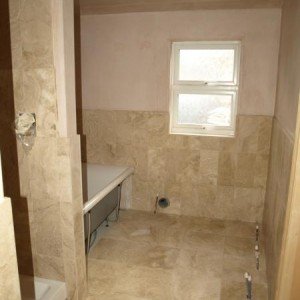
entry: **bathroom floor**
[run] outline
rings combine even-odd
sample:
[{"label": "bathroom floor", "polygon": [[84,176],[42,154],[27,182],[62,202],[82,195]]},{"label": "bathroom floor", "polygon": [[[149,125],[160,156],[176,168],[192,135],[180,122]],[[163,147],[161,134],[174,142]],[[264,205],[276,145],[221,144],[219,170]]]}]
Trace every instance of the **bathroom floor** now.
[{"label": "bathroom floor", "polygon": [[267,300],[264,252],[261,247],[260,271],[256,271],[256,263],[254,251],[255,243],[255,224],[249,223],[213,220],[204,218],[182,217],[133,211],[122,211],[118,223],[112,223],[95,246],[91,250],[88,261],[88,300],[101,299],[125,300],[130,299],[156,299],[165,300],[169,299],[200,300],[237,300],[246,299],[246,287],[243,274],[247,272],[251,274],[253,279],[253,300]]}]

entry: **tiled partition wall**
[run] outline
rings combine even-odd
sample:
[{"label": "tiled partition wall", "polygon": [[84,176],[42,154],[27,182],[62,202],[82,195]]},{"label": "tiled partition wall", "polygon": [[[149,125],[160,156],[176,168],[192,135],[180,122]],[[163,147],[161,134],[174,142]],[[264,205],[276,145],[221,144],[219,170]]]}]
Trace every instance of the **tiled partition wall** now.
[{"label": "tiled partition wall", "polygon": [[34,0],[21,1],[17,0],[10,0],[11,29],[13,62],[14,92],[14,99],[16,112],[35,112],[37,122],[37,134],[33,149],[27,154],[20,145],[18,150],[21,193],[27,199],[29,211],[31,244],[33,259],[34,275],[43,278],[65,281],[68,289],[68,299],[82,299],[82,293],[85,282],[85,258],[83,236],[81,173],[80,142],[78,136],[61,137],[58,128],[58,109],[53,52],[53,1],[49,0],[38,1]]},{"label": "tiled partition wall", "polygon": [[264,224],[265,234],[267,238],[266,249],[267,250],[268,274],[270,287],[269,288],[271,299],[273,299],[275,290],[276,279],[278,272],[279,263],[285,218],[289,186],[293,148],[294,143],[293,138],[281,125],[275,117],[274,122],[272,137],[270,163],[268,182],[267,187],[266,200],[264,214]]},{"label": "tiled partition wall", "polygon": [[168,133],[169,115],[165,112],[114,111],[96,110],[84,110],[83,115],[84,132],[87,140],[87,161],[93,163],[120,165],[131,165],[135,167],[135,174],[133,178],[133,195],[132,208],[139,210],[153,210],[157,193],[170,199],[172,205],[163,212],[184,215],[209,217],[225,219],[261,222],[263,210],[267,176],[272,125],[272,117],[264,116],[238,116],[236,138],[205,137],[172,135]]}]

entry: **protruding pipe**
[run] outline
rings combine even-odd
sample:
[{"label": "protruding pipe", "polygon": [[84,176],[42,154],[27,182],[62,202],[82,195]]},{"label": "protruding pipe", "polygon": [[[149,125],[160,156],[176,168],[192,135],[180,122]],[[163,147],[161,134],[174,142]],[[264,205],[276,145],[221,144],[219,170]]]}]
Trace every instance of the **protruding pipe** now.
[{"label": "protruding pipe", "polygon": [[259,240],[259,232],[260,234],[259,230],[259,227],[260,226],[256,225],[256,242],[260,241]]},{"label": "protruding pipe", "polygon": [[252,299],[252,276],[248,273],[246,272],[244,275],[245,280],[246,284],[247,299],[253,300]]},{"label": "protruding pipe", "polygon": [[259,270],[260,264],[259,258],[260,258],[259,246],[257,244],[255,247],[255,251],[256,265],[256,269]]}]

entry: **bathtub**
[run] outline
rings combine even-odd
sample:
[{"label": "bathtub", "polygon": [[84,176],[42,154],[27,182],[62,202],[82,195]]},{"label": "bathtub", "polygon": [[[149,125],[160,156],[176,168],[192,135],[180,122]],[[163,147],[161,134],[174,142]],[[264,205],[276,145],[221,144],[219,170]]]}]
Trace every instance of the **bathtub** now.
[{"label": "bathtub", "polygon": [[24,276],[20,276],[20,283],[22,295],[22,299],[27,300],[63,300],[67,299],[66,285],[64,282],[46,279],[41,278],[37,277]]},{"label": "bathtub", "polygon": [[88,239],[93,232],[104,222],[115,209],[118,216],[119,206],[120,208],[122,182],[127,178],[133,174],[134,170],[132,167],[107,166],[96,164],[83,164],[82,168],[83,170],[83,183],[84,199],[83,212],[84,216],[85,238]]}]

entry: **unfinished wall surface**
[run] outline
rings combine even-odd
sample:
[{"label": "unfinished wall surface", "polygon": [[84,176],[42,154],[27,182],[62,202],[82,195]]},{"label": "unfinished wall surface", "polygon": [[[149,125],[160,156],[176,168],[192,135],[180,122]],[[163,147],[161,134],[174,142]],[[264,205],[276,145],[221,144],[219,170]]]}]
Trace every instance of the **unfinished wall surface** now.
[{"label": "unfinished wall surface", "polygon": [[85,16],[81,17],[82,27],[82,72],[83,94],[83,107],[89,109],[156,111],[168,111],[169,105],[169,81],[171,46],[171,41],[241,40],[242,46],[241,80],[239,94],[239,114],[248,115],[273,115],[274,109],[277,70],[280,18],[280,9],[263,10],[234,10],[145,13],[138,13],[92,16]]},{"label": "unfinished wall surface", "polygon": [[289,181],[294,139],[300,84],[300,0],[288,0],[284,2],[282,17],[282,33],[280,47],[280,53],[277,97],[276,102],[274,127],[272,134],[272,140],[270,166],[269,170],[264,217],[264,225],[266,233],[266,252],[270,299],[273,299],[276,287],[276,278],[278,274],[279,258],[281,250],[285,215],[288,196]]},{"label": "unfinished wall surface", "polygon": [[[85,261],[83,232],[81,174],[80,144],[79,137],[74,133],[67,131],[67,135],[62,137],[59,130],[62,120],[67,121],[67,116],[62,115],[58,109],[59,105],[56,81],[57,71],[54,64],[54,52],[53,42],[56,38],[54,12],[62,14],[61,8],[68,3],[71,4],[69,13],[72,13],[72,1],[42,1],[30,0],[26,1],[10,0],[10,12],[13,62],[15,112],[32,112],[36,114],[37,128],[37,134],[33,149],[27,154],[20,145],[18,151],[21,195],[27,199],[28,205],[30,225],[31,243],[33,259],[34,275],[40,277],[64,281],[66,281],[69,299],[82,299],[85,282]],[[75,115],[75,99],[74,101],[74,117]]]}]

